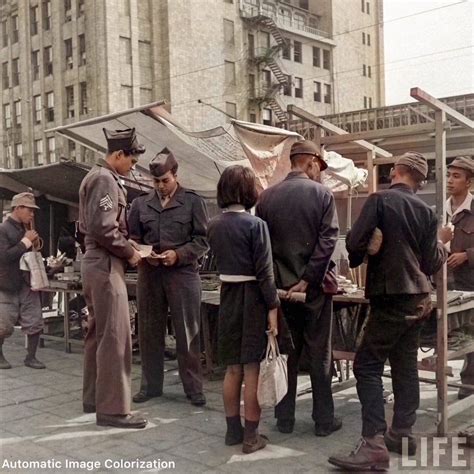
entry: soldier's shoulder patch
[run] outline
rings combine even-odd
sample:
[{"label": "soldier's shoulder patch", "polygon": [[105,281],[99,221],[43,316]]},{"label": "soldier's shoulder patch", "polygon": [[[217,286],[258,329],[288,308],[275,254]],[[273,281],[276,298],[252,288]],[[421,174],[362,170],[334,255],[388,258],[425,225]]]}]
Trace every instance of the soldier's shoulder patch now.
[{"label": "soldier's shoulder patch", "polygon": [[107,194],[101,198],[99,202],[99,207],[101,211],[105,212],[109,211],[113,209],[113,202],[109,194]]}]

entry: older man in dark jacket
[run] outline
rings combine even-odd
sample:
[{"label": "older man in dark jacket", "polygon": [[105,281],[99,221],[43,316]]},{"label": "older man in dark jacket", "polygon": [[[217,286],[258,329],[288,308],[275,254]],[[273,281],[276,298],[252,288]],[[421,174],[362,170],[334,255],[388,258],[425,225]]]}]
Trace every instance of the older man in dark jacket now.
[{"label": "older man in dark jacket", "polygon": [[[329,189],[313,180],[328,166],[321,157],[320,150],[310,141],[293,144],[290,154],[291,171],[284,181],[265,190],[261,195],[256,210],[257,215],[267,222],[271,239],[276,281],[278,287],[287,290],[288,301],[282,301],[282,309],[292,334],[295,350],[288,358],[288,393],[275,409],[278,431],[286,433],[292,432],[294,427],[298,364],[301,353],[306,348],[310,361],[310,373],[313,392],[313,407],[312,416],[315,423],[315,435],[327,436],[342,426],[341,420],[334,417],[334,407],[331,388],[332,370],[331,360],[332,308],[332,297],[322,292],[322,283],[328,268],[338,237],[338,223],[334,197]],[[291,302],[292,296],[296,291],[306,293],[305,304]]]},{"label": "older man in dark jacket", "polygon": [[[356,354],[354,365],[358,393],[362,408],[362,439],[357,449],[348,456],[334,456],[329,459],[330,463],[347,470],[368,470],[389,468],[389,450],[402,454],[402,438],[408,438],[408,454],[416,453],[416,441],[411,432],[416,419],[416,410],[419,405],[419,384],[417,366],[419,326],[418,322],[429,312],[431,287],[427,277],[438,271],[447,257],[447,250],[437,238],[437,219],[432,209],[416,196],[416,192],[427,175],[428,167],[425,157],[417,153],[408,152],[398,160],[391,174],[392,180],[390,189],[377,192],[369,196],[346,241],[351,267],[361,265],[366,256],[370,240],[376,228],[382,230],[383,242],[378,252],[368,257],[366,297],[370,299],[371,313],[362,342]],[[386,434],[382,379],[384,364],[388,358],[390,362],[395,403],[391,429]]]},{"label": "older man in dark jacket", "polygon": [[11,365],[5,358],[2,351],[4,339],[12,335],[15,324],[20,324],[28,339],[27,350],[27,356],[24,362],[26,366],[36,369],[44,369],[45,365],[36,359],[36,353],[43,324],[40,298],[39,293],[31,290],[24,277],[23,273],[20,269],[20,258],[38,241],[39,237],[36,231],[30,230],[34,215],[35,209],[39,209],[32,193],[25,192],[15,195],[12,199],[12,212],[5,222],[0,225],[0,369],[10,369]]}]

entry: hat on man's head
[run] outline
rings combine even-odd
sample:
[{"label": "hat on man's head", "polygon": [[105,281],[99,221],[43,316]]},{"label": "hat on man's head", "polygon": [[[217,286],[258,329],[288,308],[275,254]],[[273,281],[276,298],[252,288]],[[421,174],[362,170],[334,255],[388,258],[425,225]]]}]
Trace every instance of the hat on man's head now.
[{"label": "hat on man's head", "polygon": [[454,159],[447,167],[450,168],[452,167],[462,169],[468,171],[469,174],[470,172],[470,176],[474,176],[474,160],[471,158],[466,156],[462,156]]},{"label": "hat on man's head", "polygon": [[401,156],[395,164],[396,165],[402,165],[406,166],[411,169],[416,171],[422,175],[425,180],[428,174],[428,164],[426,159],[421,153],[415,152],[407,152]]},{"label": "hat on man's head", "polygon": [[320,170],[324,171],[328,166],[326,162],[323,158],[322,153],[318,146],[314,142],[307,140],[303,141],[297,142],[292,145],[290,152],[290,158],[295,155],[300,154],[312,155],[318,158],[320,165]]},{"label": "hat on man's head", "polygon": [[172,152],[165,147],[164,149],[157,153],[157,154],[150,163],[149,166],[151,174],[155,177],[159,177],[162,176],[174,168],[178,168],[178,163],[175,158]]},{"label": "hat on man's head", "polygon": [[35,199],[33,194],[29,192],[24,192],[13,196],[11,203],[11,208],[21,207],[19,206],[26,207],[36,209],[41,209],[35,204]]},{"label": "hat on man's head", "polygon": [[122,130],[110,130],[103,128],[103,131],[107,141],[107,146],[109,154],[110,153],[121,150],[128,154],[143,154],[146,150],[144,145],[139,144],[135,132],[135,128]]}]

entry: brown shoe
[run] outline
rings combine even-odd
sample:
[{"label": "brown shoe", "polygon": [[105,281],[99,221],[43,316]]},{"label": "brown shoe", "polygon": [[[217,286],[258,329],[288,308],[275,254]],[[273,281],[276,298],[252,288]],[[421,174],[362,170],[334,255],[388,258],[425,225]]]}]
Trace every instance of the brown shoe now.
[{"label": "brown shoe", "polygon": [[[386,446],[389,451],[397,453],[401,455],[404,454],[408,454],[408,456],[415,456],[417,448],[417,443],[416,439],[411,432],[411,430],[406,430],[403,432],[396,431],[391,428],[385,433],[384,438]],[[404,443],[404,438],[408,439]]]},{"label": "brown shoe", "polygon": [[378,434],[373,437],[362,437],[356,449],[348,456],[331,456],[328,460],[329,463],[345,470],[352,471],[383,471],[389,469],[390,465],[390,456],[384,441],[384,435]]},{"label": "brown shoe", "polygon": [[99,426],[109,426],[121,428],[140,429],[145,428],[148,422],[147,420],[140,415],[111,415],[96,413],[96,424]]},{"label": "brown shoe", "polygon": [[250,454],[264,448],[267,445],[268,439],[265,435],[256,434],[255,438],[251,440],[244,440],[243,444],[242,451],[245,454]]},{"label": "brown shoe", "polygon": [[141,390],[133,396],[132,400],[136,403],[143,403],[153,398],[162,396],[162,392],[150,392],[150,393],[143,390]]},{"label": "brown shoe", "polygon": [[24,365],[30,368],[37,369],[45,369],[46,367],[45,365],[34,357],[26,357],[24,361]]}]

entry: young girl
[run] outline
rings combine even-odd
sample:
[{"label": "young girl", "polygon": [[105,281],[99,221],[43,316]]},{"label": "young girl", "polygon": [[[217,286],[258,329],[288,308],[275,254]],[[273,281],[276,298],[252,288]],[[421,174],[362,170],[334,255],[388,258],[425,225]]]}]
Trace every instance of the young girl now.
[{"label": "young girl", "polygon": [[[243,453],[251,453],[265,447],[267,440],[257,432],[261,411],[257,399],[257,387],[259,372],[259,363],[263,359],[267,343],[266,330],[270,330],[277,336],[277,310],[279,303],[273,275],[273,267],[269,233],[264,221],[246,212],[255,205],[257,198],[255,175],[251,169],[241,166],[231,166],[224,171],[219,181],[217,191],[217,200],[219,207],[224,209],[223,213],[210,221],[208,229],[208,237],[211,248],[216,257],[217,267],[222,283],[218,327],[218,352],[219,362],[227,366],[223,389],[223,395],[227,426],[225,441],[226,445],[234,445],[243,442]],[[241,387],[245,380],[244,397],[245,429],[241,427],[240,406]]]}]

